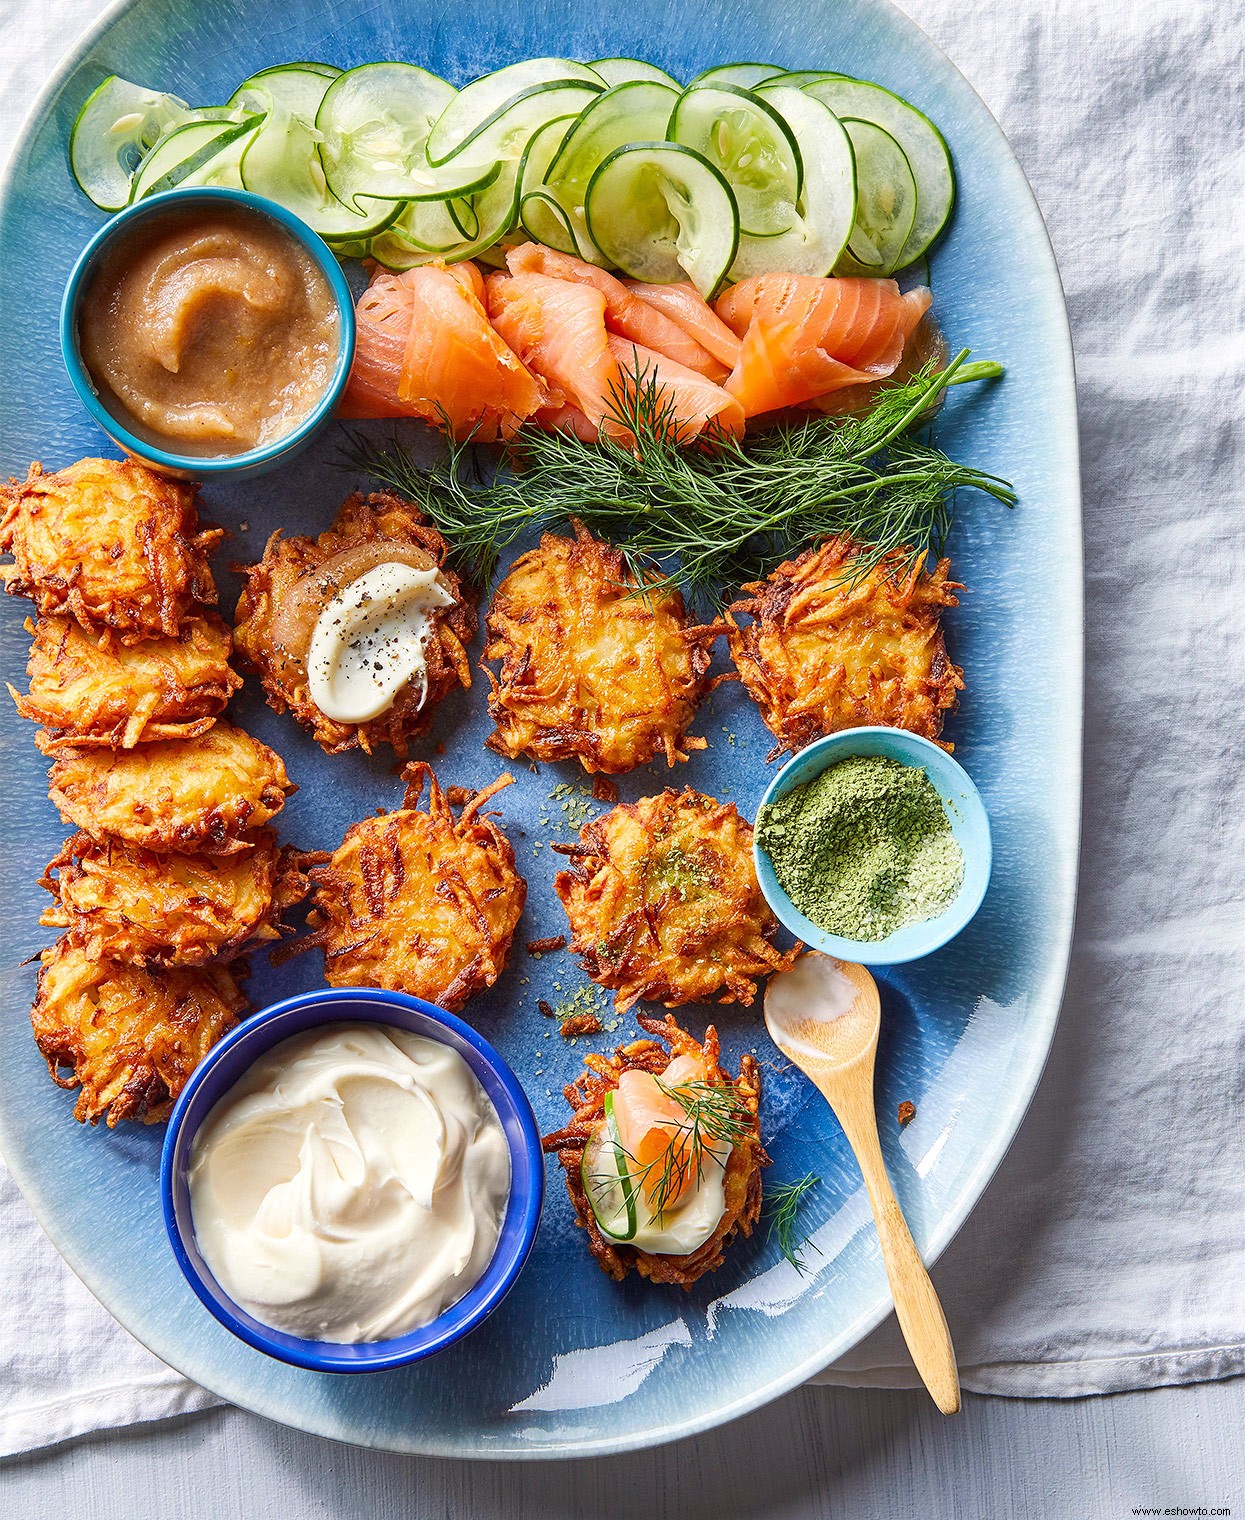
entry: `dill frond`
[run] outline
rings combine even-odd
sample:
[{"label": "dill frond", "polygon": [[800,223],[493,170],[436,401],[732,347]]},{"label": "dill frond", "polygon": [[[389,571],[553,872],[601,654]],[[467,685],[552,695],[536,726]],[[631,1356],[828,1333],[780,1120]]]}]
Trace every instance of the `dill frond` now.
[{"label": "dill frond", "polygon": [[809,1173],[799,1180],[773,1187],[766,1192],[764,1206],[769,1218],[767,1241],[772,1239],[777,1242],[781,1255],[801,1273],[805,1271],[803,1253],[806,1248],[818,1249],[799,1228],[799,1216],[803,1201],[808,1192],[820,1183],[821,1178],[815,1174]]},{"label": "dill frond", "polygon": [[866,547],[849,572],[855,578],[896,553],[904,572],[923,554],[942,551],[959,491],[977,490],[1010,507],[1018,499],[1008,481],[954,461],[918,432],[950,386],[997,377],[1002,369],[993,363],[967,364],[965,350],[941,370],[929,366],[906,381],[882,388],[869,411],[845,416],[812,415],[739,439],[717,432],[687,444],[680,442],[672,400],[649,371],[637,367],[613,396],[609,423],[598,442],[588,443],[568,432],[523,426],[509,445],[506,468],[487,475],[472,444],[449,442],[443,461],[424,469],[402,447],[385,448],[355,435],[345,455],[351,464],[413,500],[452,541],[456,566],[478,582],[490,577],[503,550],[530,528],[563,528],[572,517],[619,546],[634,584],[657,571],[653,589],[672,584],[693,600],[717,607],[743,582],[761,578],[794,553],[832,535],[847,534]]}]

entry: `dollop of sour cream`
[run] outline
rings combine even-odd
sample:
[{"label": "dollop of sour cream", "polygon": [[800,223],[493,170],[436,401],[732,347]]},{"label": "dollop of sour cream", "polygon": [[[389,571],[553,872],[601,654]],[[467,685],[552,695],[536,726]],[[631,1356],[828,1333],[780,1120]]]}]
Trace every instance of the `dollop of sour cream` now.
[{"label": "dollop of sour cream", "polygon": [[655,1213],[643,1187],[637,1190],[635,1200],[637,1223],[635,1234],[625,1243],[653,1254],[686,1255],[698,1250],[715,1232],[726,1210],[724,1183],[726,1165],[731,1152],[731,1146],[712,1146],[707,1143],[702,1148],[697,1169],[691,1184],[677,1206],[663,1210],[660,1219]]},{"label": "dollop of sour cream", "polygon": [[226,1293],[261,1322],[303,1337],[336,1342],[372,1341],[401,1335],[433,1320],[478,1282],[495,1250],[510,1188],[510,1154],[499,1118],[482,1086],[459,1054],[442,1043],[383,1025],[342,1024],[318,1028],[276,1045],[216,1104],[195,1139],[188,1176],[195,1235],[204,1260]]},{"label": "dollop of sour cream", "polygon": [[417,569],[403,563],[387,561],[358,576],[328,602],[315,623],[306,658],[309,693],[318,708],[332,720],[345,723],[369,722],[391,706],[398,692],[412,680],[424,684],[426,668],[425,647],[433,628],[432,611],[453,604],[454,598],[439,579],[437,568]]}]

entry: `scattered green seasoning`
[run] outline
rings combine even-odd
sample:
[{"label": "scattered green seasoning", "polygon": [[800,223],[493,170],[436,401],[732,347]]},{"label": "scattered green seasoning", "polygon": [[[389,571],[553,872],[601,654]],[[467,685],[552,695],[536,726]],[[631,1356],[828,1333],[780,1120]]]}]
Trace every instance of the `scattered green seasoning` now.
[{"label": "scattered green seasoning", "polygon": [[936,916],[948,906],[961,886],[964,862],[943,802],[923,769],[880,756],[852,756],[771,802],[758,822],[759,842],[771,859],[776,876],[798,910],[824,930],[856,941],[878,942],[905,925]]}]

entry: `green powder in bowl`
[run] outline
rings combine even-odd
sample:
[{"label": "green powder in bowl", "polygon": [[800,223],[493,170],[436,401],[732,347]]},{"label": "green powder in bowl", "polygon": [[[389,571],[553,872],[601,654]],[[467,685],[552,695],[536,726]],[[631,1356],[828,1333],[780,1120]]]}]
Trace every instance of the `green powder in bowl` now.
[{"label": "green powder in bowl", "polygon": [[954,837],[944,804],[923,768],[906,765],[886,757],[861,755],[849,757],[769,803],[758,821],[758,842],[771,859],[776,877],[799,912],[827,932],[861,942],[879,942],[904,926],[940,915],[957,896],[964,874],[964,855]]}]

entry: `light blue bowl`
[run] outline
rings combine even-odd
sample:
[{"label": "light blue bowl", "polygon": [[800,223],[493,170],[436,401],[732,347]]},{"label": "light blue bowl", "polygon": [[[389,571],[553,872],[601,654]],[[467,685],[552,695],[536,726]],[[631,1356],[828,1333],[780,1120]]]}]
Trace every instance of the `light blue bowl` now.
[{"label": "light blue bowl", "polygon": [[989,819],[976,787],[962,766],[935,743],[904,730],[881,726],[842,731],[814,742],[790,760],[775,777],[766,791],[758,814],[775,799],[808,782],[833,765],[854,756],[883,756],[904,764],[922,767],[945,805],[954,836],[964,855],[964,876],[956,897],[939,916],[907,925],[880,941],[859,941],[827,932],[798,911],[778,880],[769,857],[758,842],[760,830],[754,836],[753,852],[761,891],[785,927],[811,947],[842,960],[876,966],[904,963],[931,954],[960,932],[975,915],[985,896],[991,873],[992,849]]},{"label": "light blue bowl", "polygon": [[[178,1263],[199,1300],[231,1332],[252,1347],[284,1362],[316,1372],[378,1372],[415,1363],[461,1340],[498,1307],[523,1268],[535,1239],[543,1201],[544,1160],[538,1128],[529,1102],[515,1074],[495,1050],[462,1020],[418,998],[371,988],[328,988],[293,996],[244,1021],[211,1051],[194,1073],[173,1109],[161,1156],[161,1190],[165,1225]],[[483,1275],[468,1292],[430,1323],[393,1339],[348,1344],[307,1339],[270,1327],[237,1304],[215,1279],[198,1249],[192,1217],[188,1176],[194,1138],[216,1104],[262,1056],[286,1039],[322,1025],[353,1021],[394,1026],[448,1045],[463,1057],[491,1100],[505,1132],[511,1163],[510,1191],[495,1251]]]},{"label": "light blue bowl", "polygon": [[[300,218],[274,202],[242,190],[220,187],[174,189],[142,200],[116,214],[89,240],[74,266],[64,291],[60,315],[60,340],[65,366],[77,396],[97,424],[122,450],[166,474],[195,479],[240,479],[270,471],[296,456],[329,421],[348,381],[355,348],[354,298],[337,260],[323,240]],[[183,454],[160,448],[131,430],[103,403],[79,350],[78,315],[83,294],[102,257],[120,239],[130,236],[136,226],[171,211],[212,205],[236,207],[275,222],[298,241],[327,279],[339,316],[340,347],[331,379],[318,403],[298,427],[261,448],[230,455]]]}]

